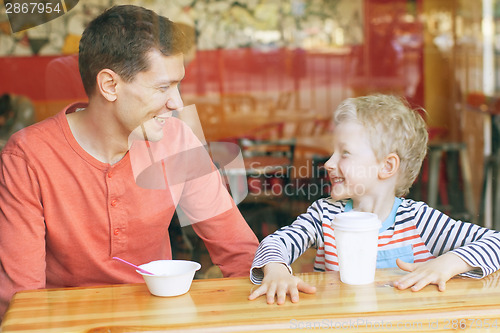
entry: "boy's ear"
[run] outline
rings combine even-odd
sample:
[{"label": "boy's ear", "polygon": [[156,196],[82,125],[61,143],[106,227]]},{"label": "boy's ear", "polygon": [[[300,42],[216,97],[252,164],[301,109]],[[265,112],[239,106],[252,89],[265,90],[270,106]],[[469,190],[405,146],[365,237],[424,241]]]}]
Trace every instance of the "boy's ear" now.
[{"label": "boy's ear", "polygon": [[393,176],[398,172],[400,164],[400,159],[398,155],[394,153],[390,153],[390,154],[386,156],[383,162],[382,168],[379,171],[379,178],[381,179],[385,179],[389,178]]},{"label": "boy's ear", "polygon": [[109,69],[102,69],[97,75],[97,88],[100,94],[109,101],[112,102],[117,99],[116,90],[117,78],[117,74],[113,71]]}]

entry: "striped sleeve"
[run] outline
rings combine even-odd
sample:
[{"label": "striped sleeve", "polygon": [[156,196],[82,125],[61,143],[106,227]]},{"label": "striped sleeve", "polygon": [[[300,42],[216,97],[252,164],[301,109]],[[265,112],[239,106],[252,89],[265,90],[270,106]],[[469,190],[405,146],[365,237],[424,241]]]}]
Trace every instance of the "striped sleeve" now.
[{"label": "striped sleeve", "polygon": [[450,251],[458,256],[470,265],[481,270],[481,272],[472,271],[463,274],[472,277],[484,277],[500,269],[500,232],[485,228],[475,224],[454,220],[441,212],[422,203],[416,213],[416,217],[417,228],[429,251],[436,257]]},{"label": "striped sleeve", "polygon": [[305,213],[300,215],[291,225],[283,227],[272,234],[263,239],[256,252],[250,273],[250,278],[253,284],[261,284],[263,277],[262,267],[269,263],[274,262],[285,264],[292,274],[291,264],[310,247],[317,247],[323,240],[321,225],[322,208],[320,203],[325,199],[320,199],[312,204]]}]

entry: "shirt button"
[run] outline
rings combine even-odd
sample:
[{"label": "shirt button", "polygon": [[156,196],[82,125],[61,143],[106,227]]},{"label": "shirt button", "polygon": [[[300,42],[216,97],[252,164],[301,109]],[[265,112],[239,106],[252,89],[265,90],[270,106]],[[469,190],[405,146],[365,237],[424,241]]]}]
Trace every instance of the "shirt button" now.
[{"label": "shirt button", "polygon": [[114,229],[114,233],[113,231],[114,235],[118,235],[119,233],[119,229]]},{"label": "shirt button", "polygon": [[111,201],[111,206],[113,206],[113,207],[117,206],[118,200],[114,199]]},{"label": "shirt button", "polygon": [[107,178],[112,178],[113,177],[113,173],[112,172],[108,172],[107,176],[109,177]]}]

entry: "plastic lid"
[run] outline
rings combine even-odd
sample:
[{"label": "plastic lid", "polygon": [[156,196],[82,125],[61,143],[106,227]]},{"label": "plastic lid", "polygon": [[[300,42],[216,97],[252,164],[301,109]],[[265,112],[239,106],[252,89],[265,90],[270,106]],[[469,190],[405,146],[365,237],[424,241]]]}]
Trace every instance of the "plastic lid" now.
[{"label": "plastic lid", "polygon": [[367,212],[350,211],[335,215],[332,225],[335,229],[346,231],[367,231],[375,229],[379,229],[383,225],[376,214]]}]

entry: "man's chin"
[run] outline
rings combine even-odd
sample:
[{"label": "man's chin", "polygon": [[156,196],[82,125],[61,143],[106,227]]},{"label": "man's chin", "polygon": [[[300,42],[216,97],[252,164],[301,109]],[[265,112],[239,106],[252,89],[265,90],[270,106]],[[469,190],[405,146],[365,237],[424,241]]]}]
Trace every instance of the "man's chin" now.
[{"label": "man's chin", "polygon": [[159,129],[152,130],[147,128],[148,127],[139,127],[133,131],[132,132],[129,136],[129,143],[131,143],[135,141],[142,141],[157,142],[162,140],[164,136],[163,130]]},{"label": "man's chin", "polygon": [[162,140],[164,136],[164,134],[162,130],[147,130],[147,128],[143,137],[145,141],[146,140],[152,142],[157,142]]},{"label": "man's chin", "polygon": [[144,139],[151,142],[155,142],[160,141],[163,137],[163,123],[162,125],[158,124],[156,120],[152,119],[144,124],[142,127],[142,133],[144,137]]}]

